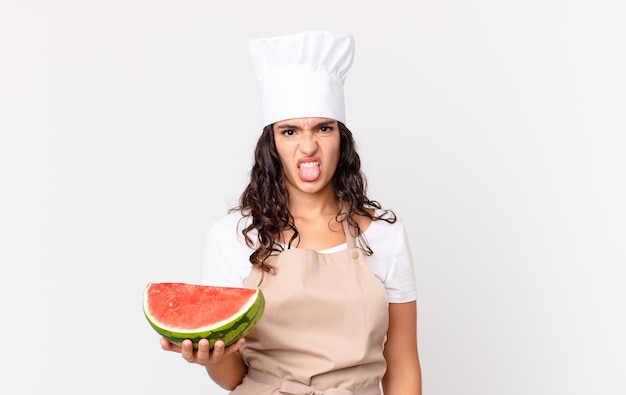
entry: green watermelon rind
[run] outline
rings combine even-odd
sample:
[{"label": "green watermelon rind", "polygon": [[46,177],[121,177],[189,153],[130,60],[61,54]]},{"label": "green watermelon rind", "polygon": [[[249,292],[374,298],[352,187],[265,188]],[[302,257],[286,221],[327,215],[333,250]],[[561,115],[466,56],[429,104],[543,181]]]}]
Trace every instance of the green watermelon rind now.
[{"label": "green watermelon rind", "polygon": [[204,331],[174,331],[163,328],[156,324],[144,308],[144,314],[152,328],[166,339],[172,343],[181,346],[183,341],[187,339],[192,341],[194,349],[198,349],[198,342],[202,339],[207,339],[209,342],[209,348],[212,349],[217,340],[222,340],[227,347],[249,334],[259,321],[264,311],[265,305],[265,299],[261,289],[256,289],[256,297],[252,305],[242,315],[235,317],[226,324]]}]

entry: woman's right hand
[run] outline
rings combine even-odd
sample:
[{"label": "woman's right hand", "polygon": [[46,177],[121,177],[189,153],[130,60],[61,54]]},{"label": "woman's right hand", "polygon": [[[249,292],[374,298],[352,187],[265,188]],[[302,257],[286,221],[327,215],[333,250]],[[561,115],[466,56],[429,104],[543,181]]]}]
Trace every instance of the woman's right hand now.
[{"label": "woman's right hand", "polygon": [[213,350],[209,350],[209,341],[206,339],[201,339],[198,344],[198,349],[194,350],[192,341],[188,339],[184,340],[181,346],[176,345],[164,338],[160,338],[160,343],[163,350],[180,353],[185,360],[190,363],[194,363],[208,368],[210,365],[217,364],[227,356],[237,352],[242,348],[245,343],[245,339],[241,339],[226,348],[223,341],[219,340],[215,342]]}]

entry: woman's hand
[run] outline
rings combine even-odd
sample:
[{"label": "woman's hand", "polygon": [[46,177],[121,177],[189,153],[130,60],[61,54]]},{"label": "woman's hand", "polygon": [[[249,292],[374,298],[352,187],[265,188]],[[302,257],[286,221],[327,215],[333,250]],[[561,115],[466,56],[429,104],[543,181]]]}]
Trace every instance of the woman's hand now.
[{"label": "woman's hand", "polygon": [[245,339],[241,339],[226,348],[223,341],[219,340],[215,342],[213,350],[209,350],[209,341],[205,339],[199,340],[198,349],[194,350],[191,340],[184,340],[181,347],[170,342],[166,338],[161,338],[160,343],[163,350],[167,351],[180,353],[187,362],[197,364],[203,366],[214,381],[223,388],[229,390],[233,390],[242,381],[247,369],[239,352],[245,343]]},{"label": "woman's hand", "polygon": [[213,350],[209,350],[209,341],[206,339],[201,339],[198,344],[198,349],[194,350],[192,341],[187,339],[183,341],[182,346],[176,345],[164,338],[160,338],[160,343],[163,350],[180,353],[185,360],[190,363],[195,363],[206,367],[209,365],[219,363],[224,357],[237,352],[241,349],[245,342],[245,339],[241,339],[235,343],[227,347],[226,348],[223,341],[219,340],[215,342]]}]

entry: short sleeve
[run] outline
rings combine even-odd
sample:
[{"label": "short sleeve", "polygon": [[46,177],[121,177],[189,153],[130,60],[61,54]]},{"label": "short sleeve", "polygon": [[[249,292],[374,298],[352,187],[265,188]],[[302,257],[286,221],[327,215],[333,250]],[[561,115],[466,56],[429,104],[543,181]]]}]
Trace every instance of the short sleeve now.
[{"label": "short sleeve", "polygon": [[220,286],[241,287],[250,272],[251,264],[248,258],[254,250],[246,245],[240,231],[242,228],[241,222],[242,216],[237,213],[232,213],[227,216],[213,223],[210,227],[208,231],[205,243],[202,263],[201,278],[202,284],[216,286]]},{"label": "short sleeve", "polygon": [[385,285],[388,295],[389,301],[393,303],[401,303],[416,300],[416,282],[413,258],[405,229],[403,225],[401,235],[397,240],[393,249],[391,263]]},{"label": "short sleeve", "polygon": [[382,283],[390,303],[403,303],[417,300],[417,290],[413,258],[406,230],[402,221],[398,217],[396,222],[391,224],[381,220],[372,222],[364,234],[373,251],[372,255],[365,257],[368,264],[376,276]]}]

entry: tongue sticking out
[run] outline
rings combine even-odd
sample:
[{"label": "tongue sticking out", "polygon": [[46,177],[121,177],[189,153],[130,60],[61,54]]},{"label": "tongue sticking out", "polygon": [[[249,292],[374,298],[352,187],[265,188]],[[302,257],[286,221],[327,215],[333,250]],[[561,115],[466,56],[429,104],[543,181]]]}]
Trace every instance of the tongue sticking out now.
[{"label": "tongue sticking out", "polygon": [[319,177],[320,171],[319,164],[314,162],[309,163],[302,163],[299,168],[299,177],[304,181],[313,181]]}]

